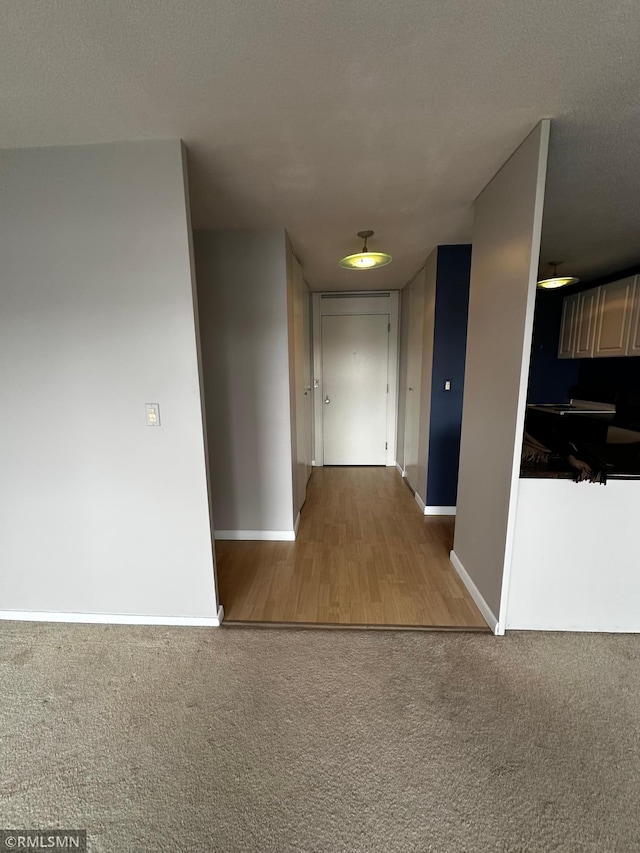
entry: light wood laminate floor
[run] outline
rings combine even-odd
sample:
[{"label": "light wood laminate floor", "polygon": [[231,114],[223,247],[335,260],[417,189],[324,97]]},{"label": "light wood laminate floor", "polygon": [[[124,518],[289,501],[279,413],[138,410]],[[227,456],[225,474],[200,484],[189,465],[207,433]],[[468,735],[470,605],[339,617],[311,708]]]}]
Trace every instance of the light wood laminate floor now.
[{"label": "light wood laminate floor", "polygon": [[315,469],[309,483],[296,542],[217,541],[216,545],[220,600],[225,610],[225,622],[295,623],[314,624],[488,629],[486,623],[448,560],[453,538],[453,517],[424,517],[396,469],[328,467]]}]

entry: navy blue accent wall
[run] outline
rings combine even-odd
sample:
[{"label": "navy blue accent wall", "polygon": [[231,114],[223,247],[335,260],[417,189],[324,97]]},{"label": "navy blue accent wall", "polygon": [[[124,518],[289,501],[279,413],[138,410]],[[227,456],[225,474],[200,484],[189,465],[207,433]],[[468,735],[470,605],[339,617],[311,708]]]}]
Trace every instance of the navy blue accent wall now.
[{"label": "navy blue accent wall", "polygon": [[[456,505],[466,348],[471,256],[471,245],[447,245],[438,247],[436,278],[436,287],[429,451],[427,491],[427,506],[452,506]],[[445,380],[451,381],[451,391],[444,391]]]},{"label": "navy blue accent wall", "polygon": [[557,352],[563,299],[567,295],[640,273],[640,266],[634,266],[573,287],[555,291],[537,290],[527,402],[566,402],[569,388],[573,385],[600,390],[634,390],[640,382],[640,357],[589,359],[557,359]]},{"label": "navy blue accent wall", "polygon": [[562,291],[547,291],[538,289],[536,293],[532,346],[527,401],[531,403],[567,402],[569,389],[574,385],[578,384],[579,360],[557,358],[558,346],[561,322],[562,302],[565,295]]}]

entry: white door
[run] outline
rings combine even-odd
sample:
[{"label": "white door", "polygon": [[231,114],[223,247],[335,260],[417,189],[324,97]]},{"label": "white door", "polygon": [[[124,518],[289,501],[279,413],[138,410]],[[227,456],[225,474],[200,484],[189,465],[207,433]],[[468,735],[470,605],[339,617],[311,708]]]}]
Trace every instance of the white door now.
[{"label": "white door", "polygon": [[389,328],[390,318],[388,314],[371,314],[367,315],[328,315],[322,317],[322,392],[324,465],[386,465],[388,386],[389,352]]},{"label": "white door", "polygon": [[409,286],[409,326],[407,360],[407,379],[405,413],[404,467],[407,480],[413,489],[417,489],[417,475],[419,440],[423,350],[425,282],[424,271],[422,270]]}]

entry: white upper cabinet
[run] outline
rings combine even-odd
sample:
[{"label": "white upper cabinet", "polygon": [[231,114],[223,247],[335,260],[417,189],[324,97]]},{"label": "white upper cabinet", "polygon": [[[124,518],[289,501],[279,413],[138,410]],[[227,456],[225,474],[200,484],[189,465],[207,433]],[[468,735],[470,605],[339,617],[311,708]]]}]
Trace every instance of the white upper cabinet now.
[{"label": "white upper cabinet", "polygon": [[580,294],[575,294],[565,298],[563,304],[561,326],[558,353],[558,358],[563,359],[569,358],[574,358],[575,336],[577,321],[577,316]]},{"label": "white upper cabinet", "polygon": [[558,349],[558,358],[618,357],[640,355],[640,284],[636,275],[565,297],[563,301],[562,317]]},{"label": "white upper cabinet", "polygon": [[598,288],[600,293],[598,306],[594,352],[594,357],[619,357],[627,354],[636,287],[636,276],[627,278],[604,285]]},{"label": "white upper cabinet", "polygon": [[626,354],[630,355],[640,356],[640,282],[636,276],[634,304],[632,315]]},{"label": "white upper cabinet", "polygon": [[593,357],[594,351],[600,288],[595,288],[591,290],[584,291],[579,294],[576,325],[575,332],[574,353],[575,358]]}]

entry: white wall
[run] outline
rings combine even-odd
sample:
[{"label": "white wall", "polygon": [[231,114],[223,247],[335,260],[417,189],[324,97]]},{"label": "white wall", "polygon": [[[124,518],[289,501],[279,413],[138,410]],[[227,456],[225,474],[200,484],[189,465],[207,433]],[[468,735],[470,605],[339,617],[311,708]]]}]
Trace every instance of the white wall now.
[{"label": "white wall", "polygon": [[[167,617],[214,618],[217,611],[192,287],[189,231],[181,143],[169,141],[1,151],[0,156],[0,254],[2,261],[0,280],[0,503],[2,610],[150,616],[155,622]],[[161,405],[161,427],[146,427],[145,402]]]},{"label": "white wall", "polygon": [[456,527],[452,560],[471,589],[493,628],[505,630],[500,611],[504,581],[508,581],[517,495],[520,450],[522,437],[540,238],[549,131],[549,122],[545,120],[531,133],[484,190],[475,203],[469,313]]},{"label": "white wall", "polygon": [[292,474],[292,443],[289,375],[286,254],[286,238],[283,228],[254,231],[228,231],[196,232],[195,241],[203,370],[208,427],[213,515],[217,536],[221,538],[263,538],[270,534],[282,538],[292,538],[294,521]]},{"label": "white wall", "polygon": [[640,511],[640,482],[611,480],[604,486],[585,483],[577,484],[568,480],[522,479],[520,483],[507,615],[507,628],[544,630],[609,631],[640,632],[640,581],[637,522]]}]

